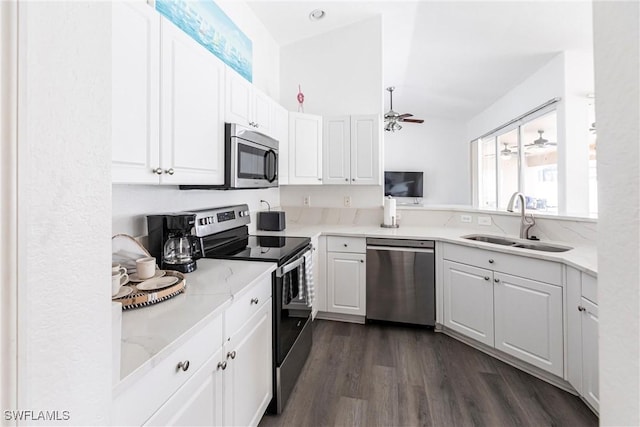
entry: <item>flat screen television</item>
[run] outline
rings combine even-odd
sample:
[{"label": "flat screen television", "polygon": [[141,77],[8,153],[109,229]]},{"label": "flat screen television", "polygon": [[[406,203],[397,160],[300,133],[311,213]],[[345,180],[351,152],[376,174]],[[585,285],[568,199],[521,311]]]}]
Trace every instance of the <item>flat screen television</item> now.
[{"label": "flat screen television", "polygon": [[385,196],[399,197],[422,198],[423,196],[423,172],[393,171],[384,171],[385,192]]}]

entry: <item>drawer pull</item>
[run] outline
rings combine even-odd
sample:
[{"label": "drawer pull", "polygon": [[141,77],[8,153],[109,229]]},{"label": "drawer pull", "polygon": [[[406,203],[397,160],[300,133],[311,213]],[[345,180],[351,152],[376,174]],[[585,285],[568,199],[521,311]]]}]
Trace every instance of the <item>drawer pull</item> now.
[{"label": "drawer pull", "polygon": [[348,247],[348,243],[347,245],[345,242],[344,247]]},{"label": "drawer pull", "polygon": [[578,311],[581,312],[587,311],[586,310],[586,308],[582,306],[579,305],[578,307]]},{"label": "drawer pull", "polygon": [[221,362],[219,362],[217,366],[218,371],[220,369],[225,370],[227,366],[227,362],[225,361]]},{"label": "drawer pull", "polygon": [[231,352],[228,352],[227,355],[227,359],[232,358],[230,359],[235,359],[236,355],[236,351],[235,350]]},{"label": "drawer pull", "polygon": [[179,370],[186,371],[189,369],[190,364],[189,360],[185,360],[187,361],[182,361],[178,363],[176,370],[179,371]]},{"label": "drawer pull", "polygon": [[489,281],[490,279],[490,277],[486,276],[484,278],[485,281]]},{"label": "drawer pull", "polygon": [[253,298],[250,300],[250,304],[258,304],[259,300],[258,298]]},{"label": "drawer pull", "polygon": [[495,283],[499,283],[500,281],[501,280],[497,278],[495,279],[494,280]]},{"label": "drawer pull", "polygon": [[491,264],[495,263],[494,262],[494,259],[490,259],[487,261]]}]

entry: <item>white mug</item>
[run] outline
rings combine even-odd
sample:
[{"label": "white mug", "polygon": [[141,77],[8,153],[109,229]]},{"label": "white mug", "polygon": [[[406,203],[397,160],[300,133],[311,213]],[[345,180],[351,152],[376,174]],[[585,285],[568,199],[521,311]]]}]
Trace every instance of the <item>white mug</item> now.
[{"label": "white mug", "polygon": [[119,271],[115,271],[117,272],[112,272],[112,296],[114,296],[119,293],[121,287],[128,282],[129,278],[127,274],[126,273],[122,273]]},{"label": "white mug", "polygon": [[151,278],[155,275],[156,265],[156,259],[153,257],[146,257],[144,258],[136,259],[137,277],[142,280]]},{"label": "white mug", "polygon": [[126,274],[127,272],[126,268],[117,263],[113,262],[115,263],[112,263],[112,273],[117,273]]}]

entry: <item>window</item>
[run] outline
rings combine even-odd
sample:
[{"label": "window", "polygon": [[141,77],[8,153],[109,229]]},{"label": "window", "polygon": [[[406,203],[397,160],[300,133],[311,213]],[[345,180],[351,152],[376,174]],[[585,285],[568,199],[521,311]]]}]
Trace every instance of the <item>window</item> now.
[{"label": "window", "polygon": [[523,118],[489,135],[472,142],[478,146],[473,150],[477,157],[477,181],[474,186],[477,190],[476,200],[479,208],[505,210],[512,194],[519,191],[525,195],[527,209],[553,214],[558,214],[559,208],[558,158],[557,112],[548,108]]}]

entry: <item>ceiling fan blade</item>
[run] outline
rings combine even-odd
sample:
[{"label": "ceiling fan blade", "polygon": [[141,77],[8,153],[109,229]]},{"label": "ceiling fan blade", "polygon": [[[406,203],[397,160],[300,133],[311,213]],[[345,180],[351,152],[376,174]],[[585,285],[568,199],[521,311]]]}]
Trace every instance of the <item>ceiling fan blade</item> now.
[{"label": "ceiling fan blade", "polygon": [[404,119],[410,117],[414,116],[413,115],[409,113],[404,113],[406,114],[402,114],[398,116],[398,119]]},{"label": "ceiling fan blade", "polygon": [[424,120],[422,119],[413,119],[407,118],[405,119],[404,119],[399,120],[403,122],[414,123],[424,123]]}]

